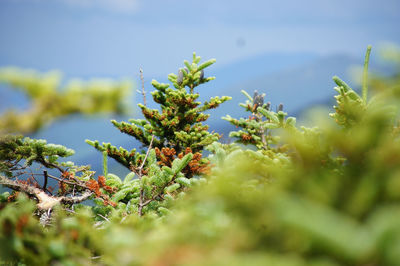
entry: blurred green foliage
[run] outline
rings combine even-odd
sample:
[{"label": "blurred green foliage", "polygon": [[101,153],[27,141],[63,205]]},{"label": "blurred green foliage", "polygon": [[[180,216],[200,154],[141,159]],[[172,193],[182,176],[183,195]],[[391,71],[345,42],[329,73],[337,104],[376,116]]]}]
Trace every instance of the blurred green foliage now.
[{"label": "blurred green foliage", "polygon": [[[373,77],[369,87],[369,96],[359,102],[355,96],[356,91],[336,77],[337,107],[331,119],[328,114],[312,128],[290,126],[281,128],[279,142],[273,145],[286,145],[285,150],[278,151],[287,160],[278,160],[264,151],[275,151],[257,144],[251,149],[234,144],[223,144],[216,142],[208,146],[213,167],[205,182],[201,182],[174,201],[168,212],[150,213],[141,217],[122,210],[126,205],[119,204],[101,217],[95,214],[92,206],[76,204],[73,211],[68,212],[59,206],[53,210],[51,225],[44,228],[32,214],[36,207],[22,194],[15,202],[7,203],[5,195],[1,197],[0,214],[0,253],[4,262],[36,265],[231,265],[400,265],[400,140],[399,115],[400,97],[399,74],[389,77],[379,78]],[[253,129],[265,124],[266,119],[274,120],[268,112],[261,120],[242,120],[241,130],[257,136],[260,132]],[[346,112],[342,112],[341,104],[346,104]],[[353,104],[357,111],[351,113]]]},{"label": "blurred green foliage", "polygon": [[12,67],[0,68],[0,83],[4,83],[8,86],[24,93],[28,98],[30,102],[29,108],[23,111],[13,110],[9,110],[0,116],[0,134],[9,133],[31,134],[37,131],[44,126],[63,116],[76,113],[91,114],[102,112],[113,112],[119,114],[126,113],[129,109],[129,102],[127,102],[127,98],[132,88],[132,84],[130,80],[119,81],[115,81],[104,79],[96,79],[89,81],[85,81],[74,79],[67,82],[65,86],[63,85],[61,72],[53,71],[45,73],[41,73],[31,70],[25,70]]}]

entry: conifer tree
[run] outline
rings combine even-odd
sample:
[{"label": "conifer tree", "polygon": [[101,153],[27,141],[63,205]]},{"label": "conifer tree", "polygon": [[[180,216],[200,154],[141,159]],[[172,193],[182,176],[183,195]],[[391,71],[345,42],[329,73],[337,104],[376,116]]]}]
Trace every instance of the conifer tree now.
[{"label": "conifer tree", "polygon": [[[185,67],[179,69],[178,74],[169,74],[168,78],[174,87],[170,89],[170,84],[159,83],[155,79],[151,83],[156,90],[151,93],[154,101],[160,105],[160,109],[151,109],[144,103],[138,104],[145,119],[132,119],[127,122],[119,122],[112,120],[113,125],[123,133],[130,135],[140,141],[147,151],[137,152],[135,148],[129,151],[121,147],[119,149],[109,143],[104,143],[100,145],[98,141],[87,140],[87,143],[93,146],[105,156],[109,156],[133,172],[127,175],[123,181],[118,176],[111,174],[106,174],[106,184],[118,190],[112,201],[118,204],[118,210],[127,213],[134,212],[141,216],[145,213],[154,212],[162,214],[167,212],[167,208],[171,200],[182,194],[189,187],[202,181],[191,177],[204,174],[209,169],[209,162],[207,158],[202,158],[202,152],[205,146],[217,141],[221,136],[217,133],[208,132],[208,126],[201,124],[210,116],[203,112],[217,107],[222,103],[230,99],[230,97],[214,97],[202,104],[198,100],[199,94],[194,91],[199,85],[211,81],[215,77],[204,77],[204,70],[215,62],[215,58],[200,64],[201,58],[194,53],[192,62],[184,61]],[[112,210],[99,202],[97,211],[103,215],[109,214]],[[133,179],[135,174],[137,178]]]},{"label": "conifer tree", "polygon": [[[208,125],[201,124],[209,118],[209,114],[203,112],[217,107],[222,103],[231,98],[226,96],[220,97],[214,97],[202,104],[198,101],[199,93],[195,93],[195,89],[200,85],[216,78],[214,77],[205,77],[204,70],[215,62],[215,58],[200,64],[201,58],[194,53],[192,62],[184,61],[185,67],[179,69],[178,74],[169,74],[168,77],[174,88],[170,88],[170,84],[160,83],[154,80],[151,83],[156,90],[151,93],[154,101],[160,105],[160,109],[151,109],[144,104],[138,104],[145,119],[130,119],[129,122],[119,122],[112,120],[113,125],[123,133],[130,135],[140,141],[144,147],[149,147],[150,142],[155,150],[159,164],[170,167],[174,159],[178,157],[181,158],[186,154],[193,153],[193,157],[186,168],[183,170],[188,178],[206,171],[207,161],[201,157],[201,153],[204,147],[219,139],[220,135],[217,133],[212,133],[208,131]],[[106,153],[128,169],[133,170],[138,169],[144,158],[144,152],[137,152],[136,149],[129,151],[123,148],[118,149],[114,146],[108,143],[103,143],[101,146],[98,141],[86,141],[100,151]]]}]

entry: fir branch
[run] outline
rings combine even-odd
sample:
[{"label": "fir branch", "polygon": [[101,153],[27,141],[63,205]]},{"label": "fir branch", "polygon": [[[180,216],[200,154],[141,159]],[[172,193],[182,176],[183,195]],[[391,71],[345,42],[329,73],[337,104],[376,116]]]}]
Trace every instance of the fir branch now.
[{"label": "fir branch", "polygon": [[47,194],[42,190],[38,188],[31,186],[27,184],[19,183],[4,176],[0,175],[0,185],[13,189],[13,190],[23,192],[38,199],[37,207],[42,210],[47,210],[52,208],[56,205],[60,203],[64,203],[73,204],[79,203],[87,199],[92,195],[92,191],[86,190],[81,196],[60,196],[62,197],[51,196]]},{"label": "fir branch", "polygon": [[61,199],[61,203],[70,204],[76,204],[86,200],[91,196],[92,196],[93,192],[87,190],[80,196],[74,196],[70,197],[66,196],[58,197]]}]

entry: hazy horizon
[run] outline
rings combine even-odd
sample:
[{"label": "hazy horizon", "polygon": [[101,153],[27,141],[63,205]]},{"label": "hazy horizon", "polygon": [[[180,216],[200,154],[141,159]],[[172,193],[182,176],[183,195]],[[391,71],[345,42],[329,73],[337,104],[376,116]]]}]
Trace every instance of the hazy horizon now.
[{"label": "hazy horizon", "polygon": [[176,0],[168,1],[118,0],[1,0],[0,5],[0,33],[2,37],[0,44],[0,66],[12,65],[42,70],[59,69],[69,76],[89,76],[136,77],[141,66],[148,77],[163,76],[171,71],[195,51],[204,58],[217,58],[218,67],[266,53],[313,53],[319,55],[326,55],[338,53],[356,56],[363,54],[366,46],[371,43],[374,47],[383,42],[400,43],[400,1],[390,0],[383,3],[379,1],[296,1],[292,0],[280,1],[188,1]]}]

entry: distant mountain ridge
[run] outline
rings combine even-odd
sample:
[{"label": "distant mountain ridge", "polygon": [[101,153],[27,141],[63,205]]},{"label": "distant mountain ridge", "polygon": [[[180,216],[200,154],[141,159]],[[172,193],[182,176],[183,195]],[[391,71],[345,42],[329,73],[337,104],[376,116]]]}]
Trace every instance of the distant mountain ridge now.
[{"label": "distant mountain ridge", "polygon": [[330,56],[322,57],[299,66],[291,67],[281,71],[259,76],[253,79],[243,81],[233,86],[223,90],[223,95],[228,95],[234,97],[230,104],[242,102],[246,99],[239,91],[246,90],[251,94],[256,90],[266,94],[265,101],[271,101],[273,107],[283,103],[287,110],[292,111],[310,104],[320,101],[324,101],[329,96],[334,94],[332,76],[337,75],[346,80],[350,79],[348,71],[350,67],[362,63],[360,59],[343,55],[334,55]]}]

